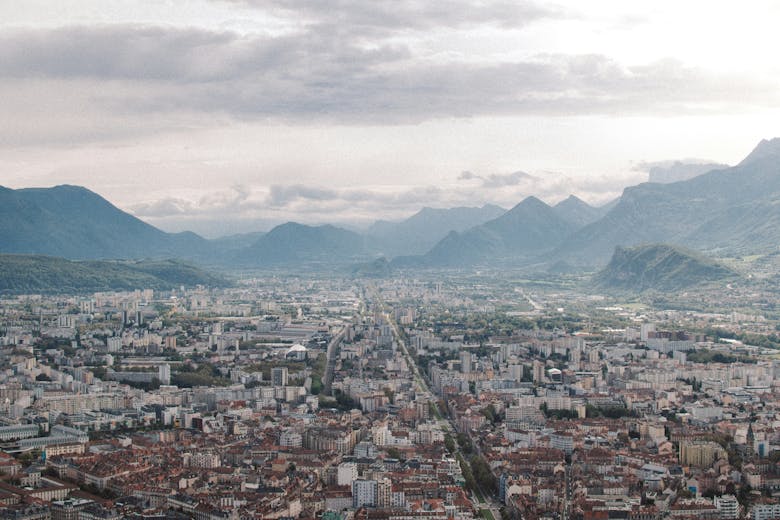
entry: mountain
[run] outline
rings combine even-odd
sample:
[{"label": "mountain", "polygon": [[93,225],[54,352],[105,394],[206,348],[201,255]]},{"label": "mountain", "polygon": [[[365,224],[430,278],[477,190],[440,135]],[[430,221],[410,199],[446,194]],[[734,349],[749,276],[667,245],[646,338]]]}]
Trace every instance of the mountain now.
[{"label": "mountain", "polygon": [[98,195],[76,185],[14,190],[0,187],[0,253],[35,254],[78,259],[133,258],[182,258],[211,265],[237,265],[250,267],[351,264],[393,254],[392,265],[462,266],[492,262],[501,265],[544,261],[551,265],[559,261],[573,269],[606,265],[615,247],[651,243],[677,244],[718,255],[768,254],[777,251],[780,243],[780,138],[762,142],[737,166],[713,170],[684,181],[666,184],[645,183],[625,189],[619,200],[597,209],[572,196],[552,208],[533,196],[526,199],[507,212],[493,205],[480,208],[424,209],[400,223],[377,222],[365,236],[334,226],[312,226],[290,223],[278,226],[266,234],[250,234],[209,241],[193,233],[166,233],[122,211]]},{"label": "mountain", "polygon": [[674,162],[658,163],[651,166],[648,171],[649,177],[647,182],[660,183],[669,183],[687,180],[716,169],[728,168],[729,165],[710,162],[692,162],[672,161]]},{"label": "mountain", "polygon": [[201,285],[216,286],[224,286],[229,283],[223,278],[186,263],[175,261],[71,261],[60,258],[35,255],[18,255],[0,254],[0,293],[84,293],[113,290],[130,290],[148,288],[163,290],[175,288],[182,285],[189,286]]},{"label": "mountain", "polygon": [[239,252],[236,259],[240,265],[251,267],[278,267],[287,265],[318,264],[329,265],[348,262],[365,257],[366,251],[364,238],[356,233],[330,225],[310,226],[292,222],[277,226],[262,236],[247,248]]},{"label": "mountain", "polygon": [[654,244],[627,248],[616,248],[609,264],[593,277],[593,284],[602,289],[638,292],[649,290],[666,291],[680,290],[694,286],[736,277],[736,273],[728,268],[700,254],[665,244]]},{"label": "mountain", "polygon": [[453,231],[435,245],[423,258],[423,263],[432,266],[461,266],[488,261],[493,262],[514,263],[529,259],[560,244],[577,226],[560,217],[554,209],[535,197],[528,197],[514,207],[499,217],[460,233]]},{"label": "mountain", "polygon": [[365,278],[384,278],[390,276],[392,269],[390,262],[383,256],[372,261],[352,265],[350,271],[353,276]]},{"label": "mountain", "polygon": [[615,207],[618,203],[620,199],[620,197],[619,197],[599,206],[598,205],[599,212],[600,211],[602,216],[605,215]]},{"label": "mountain", "polygon": [[561,201],[553,207],[556,214],[564,220],[570,223],[576,227],[581,227],[597,220],[606,213],[603,209],[591,206],[574,195],[570,195],[569,197]]},{"label": "mountain", "polygon": [[775,251],[780,240],[780,138],[761,142],[752,153],[736,166],[712,171],[689,180],[668,184],[646,183],[625,189],[617,204],[603,217],[577,231],[552,253],[551,259],[562,259],[582,265],[604,265],[615,247],[660,242],[682,245],[704,251],[716,251],[721,254],[765,253]]},{"label": "mountain", "polygon": [[263,232],[250,232],[248,233],[242,233],[216,238],[209,240],[210,245],[228,255],[231,253],[234,255],[241,250],[258,241],[263,236],[267,233]]},{"label": "mountain", "polygon": [[62,185],[51,188],[33,188],[14,190],[0,186],[0,253],[42,254],[73,259],[193,257],[198,254],[205,254],[209,246],[206,240],[190,232],[171,234],[162,231],[120,210],[103,198],[83,187]]},{"label": "mountain", "polygon": [[377,221],[367,230],[366,234],[374,248],[388,256],[411,255],[423,254],[428,251],[451,231],[463,231],[472,227],[480,225],[501,215],[507,211],[503,208],[493,205],[485,205],[481,207],[458,207],[446,209],[439,209],[426,207],[408,218],[400,222]]}]

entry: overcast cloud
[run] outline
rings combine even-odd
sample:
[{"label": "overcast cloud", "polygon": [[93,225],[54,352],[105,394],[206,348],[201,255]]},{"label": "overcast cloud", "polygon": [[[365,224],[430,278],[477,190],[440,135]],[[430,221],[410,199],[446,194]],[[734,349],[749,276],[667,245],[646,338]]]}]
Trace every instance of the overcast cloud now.
[{"label": "overcast cloud", "polygon": [[[496,63],[475,63],[468,61],[427,62],[401,42],[378,39],[367,43],[326,25],[307,26],[299,33],[284,36],[242,35],[233,32],[126,25],[13,30],[0,35],[0,78],[11,80],[48,80],[49,95],[77,80],[87,82],[93,105],[107,116],[169,112],[223,113],[239,119],[267,119],[377,125],[414,123],[433,118],[526,115],[561,116],[620,113],[625,115],[699,113],[776,106],[780,100],[780,83],[705,71],[670,58],[642,64],[621,64],[604,55],[533,54],[522,60]],[[40,95],[47,96],[45,84]]]},{"label": "overcast cloud", "polygon": [[152,223],[177,227],[214,218],[232,222],[321,221],[360,221],[407,216],[421,207],[492,203],[511,206],[531,194],[553,203],[573,193],[593,203],[607,202],[627,185],[647,179],[637,164],[650,164],[664,157],[702,156],[735,164],[760,138],[780,134],[775,128],[780,104],[780,73],[762,39],[775,34],[766,12],[772,3],[713,7],[707,21],[694,9],[663,1],[647,12],[636,6],[602,0],[583,10],[577,2],[456,1],[196,0],[180,13],[152,1],[142,0],[130,11],[121,2],[82,0],[51,16],[42,2],[0,8],[0,138],[0,183],[14,187],[81,183]]}]

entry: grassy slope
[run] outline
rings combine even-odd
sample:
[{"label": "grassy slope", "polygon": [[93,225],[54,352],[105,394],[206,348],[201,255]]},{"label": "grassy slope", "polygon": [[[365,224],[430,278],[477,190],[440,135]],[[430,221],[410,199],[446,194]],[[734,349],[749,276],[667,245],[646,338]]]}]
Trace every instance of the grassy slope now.
[{"label": "grassy slope", "polygon": [[182,285],[226,285],[226,280],[219,276],[205,271],[190,264],[172,260],[151,261],[71,261],[59,258],[33,255],[0,255],[0,292],[14,293],[29,292],[55,293],[90,292],[105,290],[129,290],[143,288],[160,289],[168,289]]}]

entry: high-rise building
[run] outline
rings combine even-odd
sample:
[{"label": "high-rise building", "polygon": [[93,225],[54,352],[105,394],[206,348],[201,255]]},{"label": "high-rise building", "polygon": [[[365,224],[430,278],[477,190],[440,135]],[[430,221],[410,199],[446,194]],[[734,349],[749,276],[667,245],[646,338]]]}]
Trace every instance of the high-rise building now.
[{"label": "high-rise building", "polygon": [[463,373],[470,373],[472,370],[472,356],[470,351],[466,350],[462,350],[460,353],[461,371]]},{"label": "high-rise building", "polygon": [[353,508],[368,507],[377,507],[377,480],[358,479],[352,482],[352,488]]},{"label": "high-rise building", "polygon": [[655,324],[649,323],[645,323],[641,325],[640,332],[640,337],[641,341],[646,341],[651,338],[655,337],[656,328]]},{"label": "high-rise building", "polygon": [[158,378],[163,385],[170,385],[171,379],[171,370],[170,365],[164,364],[159,366],[158,371]]},{"label": "high-rise building", "polygon": [[107,348],[108,352],[117,352],[121,350],[122,344],[122,340],[120,336],[115,336],[106,338]]},{"label": "high-rise building", "polygon": [[392,483],[390,479],[386,477],[383,477],[377,483],[377,487],[376,506],[379,508],[389,508],[392,504]]},{"label": "high-rise building", "polygon": [[351,486],[354,481],[358,479],[358,468],[356,463],[351,462],[340,463],[337,470],[337,484],[340,486]]},{"label": "high-rise building", "polygon": [[536,359],[533,363],[533,382],[538,384],[544,382],[545,378],[545,364],[537,360]]},{"label": "high-rise building", "polygon": [[286,386],[288,383],[288,367],[273,367],[271,375],[272,386]]}]

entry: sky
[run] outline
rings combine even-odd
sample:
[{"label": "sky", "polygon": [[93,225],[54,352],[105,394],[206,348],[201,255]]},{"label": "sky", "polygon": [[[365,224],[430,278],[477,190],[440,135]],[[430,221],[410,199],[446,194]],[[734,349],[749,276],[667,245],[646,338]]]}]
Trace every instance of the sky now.
[{"label": "sky", "polygon": [[423,207],[477,206],[490,202],[508,208],[532,194],[551,204],[573,194],[596,206],[614,199],[628,186],[647,181],[649,169],[673,161],[736,164],[762,139],[780,136],[780,60],[776,60],[778,5],[775,1],[576,1],[548,2],[451,0],[444,2],[405,0],[57,0],[0,1],[0,185],[13,188],[77,184],[97,192],[122,209],[167,231],[193,230],[208,237],[259,230],[287,221],[363,226],[377,219],[403,219]]}]

